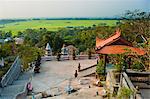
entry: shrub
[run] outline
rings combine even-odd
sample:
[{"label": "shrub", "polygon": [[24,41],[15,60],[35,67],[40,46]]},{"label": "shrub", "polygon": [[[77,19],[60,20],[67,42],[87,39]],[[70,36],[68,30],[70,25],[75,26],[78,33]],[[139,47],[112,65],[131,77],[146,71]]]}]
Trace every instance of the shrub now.
[{"label": "shrub", "polygon": [[138,61],[135,61],[131,67],[132,69],[137,70],[143,70],[144,68],[142,64]]},{"label": "shrub", "polygon": [[129,99],[130,95],[134,94],[132,93],[134,92],[130,89],[126,87],[122,87],[120,90],[119,94],[118,95],[118,99]]},{"label": "shrub", "polygon": [[102,75],[104,74],[104,68],[105,70],[104,65],[104,61],[103,60],[99,60],[98,64],[97,65],[96,70],[97,74]]}]

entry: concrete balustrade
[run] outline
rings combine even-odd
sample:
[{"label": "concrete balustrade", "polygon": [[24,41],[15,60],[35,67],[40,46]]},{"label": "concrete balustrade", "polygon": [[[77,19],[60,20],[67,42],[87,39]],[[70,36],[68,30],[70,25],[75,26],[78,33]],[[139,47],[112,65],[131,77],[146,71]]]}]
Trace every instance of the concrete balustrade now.
[{"label": "concrete balustrade", "polygon": [[12,84],[15,79],[17,79],[21,71],[21,60],[19,59],[19,55],[15,60],[11,67],[10,68],[7,72],[2,78],[1,82],[0,83],[1,83],[1,87],[4,87],[10,84]]}]

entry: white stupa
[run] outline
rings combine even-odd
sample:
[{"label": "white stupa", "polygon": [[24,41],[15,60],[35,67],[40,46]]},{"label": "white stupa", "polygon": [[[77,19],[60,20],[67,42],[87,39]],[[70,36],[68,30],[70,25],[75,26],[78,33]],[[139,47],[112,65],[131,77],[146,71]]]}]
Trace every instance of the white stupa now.
[{"label": "white stupa", "polygon": [[46,51],[45,53],[47,56],[51,56],[52,54],[52,50],[49,43],[48,42],[45,49]]}]

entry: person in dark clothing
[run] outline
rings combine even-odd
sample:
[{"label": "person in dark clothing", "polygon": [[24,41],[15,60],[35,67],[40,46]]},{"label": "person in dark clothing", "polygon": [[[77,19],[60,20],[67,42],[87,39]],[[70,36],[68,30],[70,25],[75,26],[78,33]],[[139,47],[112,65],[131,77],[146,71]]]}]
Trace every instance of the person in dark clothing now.
[{"label": "person in dark clothing", "polygon": [[57,55],[57,61],[60,61],[61,55],[62,54],[58,52]]},{"label": "person in dark clothing", "polygon": [[79,73],[81,66],[79,62],[78,69],[78,71]]},{"label": "person in dark clothing", "polygon": [[74,73],[75,79],[78,75],[77,70],[75,70],[75,75]]}]

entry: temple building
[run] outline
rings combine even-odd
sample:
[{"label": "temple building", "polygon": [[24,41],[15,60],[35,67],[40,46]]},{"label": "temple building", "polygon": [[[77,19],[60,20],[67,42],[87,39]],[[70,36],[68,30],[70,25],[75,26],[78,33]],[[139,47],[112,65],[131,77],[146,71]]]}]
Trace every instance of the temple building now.
[{"label": "temple building", "polygon": [[126,53],[128,55],[126,56],[133,55],[131,56],[138,55],[144,55],[145,53],[145,51],[143,49],[134,47],[133,46],[132,44],[123,38],[121,36],[121,31],[119,30],[117,30],[114,35],[106,39],[101,39],[97,37],[96,38],[96,53],[101,55],[104,57],[100,57],[104,59],[105,65],[106,67],[106,63],[108,60],[108,55],[115,54],[122,54]]},{"label": "temple building", "polygon": [[131,62],[124,64],[127,65],[127,68],[122,68],[122,70],[119,77],[117,78],[114,76],[116,75],[115,72],[112,71],[115,69],[110,69],[106,74],[106,69],[108,61],[108,56],[114,54],[125,54],[125,57],[122,58],[125,60],[131,58],[137,58],[133,56],[138,56],[145,55],[146,53],[144,49],[134,47],[132,44],[123,38],[121,36],[121,31],[119,30],[117,30],[114,35],[106,39],[101,39],[97,37],[96,38],[96,53],[100,55],[100,60],[103,59],[104,61],[105,70],[104,74],[106,75],[107,73],[106,82],[106,87],[110,89],[110,93],[112,94],[117,93],[120,88],[122,87],[126,87],[130,89],[135,93],[131,95],[129,99],[150,99],[150,94],[149,96],[150,88],[150,73],[145,71],[143,72],[138,71],[138,72],[131,69],[130,68],[129,63]]},{"label": "temple building", "polygon": [[18,37],[14,38],[15,42],[15,43],[19,45],[19,44],[23,44],[24,40],[23,38],[16,38]]}]

